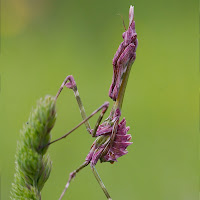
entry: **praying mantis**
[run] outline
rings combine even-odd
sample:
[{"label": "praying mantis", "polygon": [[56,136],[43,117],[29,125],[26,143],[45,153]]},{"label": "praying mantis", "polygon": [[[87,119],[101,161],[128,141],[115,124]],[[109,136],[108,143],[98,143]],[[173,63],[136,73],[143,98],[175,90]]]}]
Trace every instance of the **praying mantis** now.
[{"label": "praying mantis", "polygon": [[[132,142],[130,142],[131,138],[131,135],[126,133],[129,131],[129,127],[126,127],[126,121],[124,117],[120,123],[121,110],[126,87],[132,64],[134,63],[136,56],[136,49],[138,44],[137,35],[135,30],[134,11],[134,7],[130,5],[129,14],[129,26],[127,30],[122,34],[123,40],[118,49],[113,59],[113,74],[112,83],[109,92],[109,96],[114,102],[113,106],[110,113],[109,117],[101,124],[103,117],[109,106],[109,102],[106,102],[93,112],[91,115],[87,116],[78,91],[76,83],[72,75],[66,77],[55,97],[56,101],[64,87],[73,90],[76,100],[78,104],[83,121],[70,131],[61,137],[53,141],[48,144],[49,145],[66,137],[75,130],[83,124],[85,124],[86,129],[92,136],[96,138],[94,142],[91,147],[90,151],[82,165],[75,170],[70,174],[66,185],[59,199],[60,200],[62,199],[64,195],[70,184],[71,180],[75,178],[76,174],[85,167],[90,164],[93,173],[100,186],[108,199],[112,200],[95,167],[99,159],[101,163],[102,162],[107,162],[114,163],[120,157],[128,153],[126,149]],[[93,129],[92,130],[88,120],[100,111],[101,112]]]}]

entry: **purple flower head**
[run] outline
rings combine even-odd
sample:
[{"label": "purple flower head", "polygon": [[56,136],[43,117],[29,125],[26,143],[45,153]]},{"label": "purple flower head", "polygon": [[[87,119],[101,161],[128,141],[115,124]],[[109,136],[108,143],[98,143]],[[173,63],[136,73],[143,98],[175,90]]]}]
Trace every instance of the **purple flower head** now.
[{"label": "purple flower head", "polygon": [[[92,166],[96,165],[97,161],[100,160],[100,162],[108,162],[113,163],[118,160],[116,159],[128,153],[127,148],[133,142],[129,142],[131,139],[131,135],[126,133],[129,131],[129,127],[126,127],[126,121],[124,117],[123,120],[118,124],[117,125],[117,131],[113,142],[109,144],[114,127],[114,124],[112,123],[109,123],[106,121],[98,127],[97,132],[96,134],[97,138],[92,145],[91,149],[89,153],[86,158],[86,161],[90,162]],[[121,114],[119,110],[116,110],[116,114],[114,116],[112,120],[112,122],[118,122]]]},{"label": "purple flower head", "polygon": [[136,49],[138,44],[137,35],[135,30],[134,11],[134,7],[130,5],[129,16],[129,25],[128,30],[123,33],[122,36],[124,40],[120,45],[113,59],[113,74],[112,83],[110,87],[109,93],[109,97],[115,101],[117,99],[120,87],[122,83],[124,76],[124,75],[127,71],[127,70],[133,63],[136,57]]}]

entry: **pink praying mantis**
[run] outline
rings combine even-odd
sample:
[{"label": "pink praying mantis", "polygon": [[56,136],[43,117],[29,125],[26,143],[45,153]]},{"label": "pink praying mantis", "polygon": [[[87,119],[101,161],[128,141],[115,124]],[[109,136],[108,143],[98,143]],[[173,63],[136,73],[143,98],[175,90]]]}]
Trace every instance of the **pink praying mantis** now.
[{"label": "pink praying mantis", "polygon": [[[64,87],[66,87],[73,90],[76,100],[78,104],[83,121],[70,131],[66,134],[60,138],[49,143],[49,145],[68,136],[71,133],[83,124],[85,124],[87,130],[92,136],[96,138],[94,142],[91,147],[90,151],[86,158],[84,163],[78,168],[71,173],[70,173],[68,181],[59,199],[60,200],[62,199],[72,180],[80,170],[90,164],[93,173],[103,191],[108,199],[111,200],[111,198],[106,188],[96,170],[95,166],[100,159],[100,162],[107,162],[114,163],[120,157],[128,153],[127,148],[132,142],[130,143],[131,135],[126,133],[129,131],[129,127],[126,127],[126,121],[124,117],[120,123],[119,121],[121,114],[121,110],[126,87],[132,64],[135,60],[136,56],[136,50],[138,42],[137,35],[135,30],[134,11],[134,7],[130,5],[129,16],[129,26],[127,30],[122,34],[123,40],[118,49],[113,59],[113,74],[112,83],[110,87],[109,93],[109,97],[115,102],[111,110],[109,117],[101,124],[100,124],[105,113],[110,103],[106,102],[102,105],[90,115],[87,118],[87,116],[80,97],[75,80],[71,75],[66,77],[59,90],[55,98],[56,101]],[[101,112],[97,121],[93,130],[91,128],[88,120],[97,113],[100,111]]]}]

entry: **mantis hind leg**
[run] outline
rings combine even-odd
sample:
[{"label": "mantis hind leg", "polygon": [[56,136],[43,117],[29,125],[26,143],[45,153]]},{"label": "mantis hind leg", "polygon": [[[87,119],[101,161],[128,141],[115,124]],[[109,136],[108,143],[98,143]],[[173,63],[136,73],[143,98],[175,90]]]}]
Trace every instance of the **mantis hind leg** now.
[{"label": "mantis hind leg", "polygon": [[95,177],[101,188],[106,196],[108,200],[112,200],[105,186],[98,173],[95,167],[96,166],[91,166],[92,171]]},{"label": "mantis hind leg", "polygon": [[75,178],[75,177],[78,172],[89,164],[89,161],[85,161],[81,166],[72,172],[70,173],[69,178],[67,184],[66,184],[64,189],[59,199],[60,200],[62,199],[70,184],[71,180]]},{"label": "mantis hind leg", "polygon": [[[65,186],[65,187],[59,199],[59,200],[63,200],[62,199],[68,188],[72,179],[74,179],[77,173],[84,168],[91,162],[89,161],[85,161],[81,166],[72,172],[70,173],[69,178],[66,185]],[[102,189],[108,200],[112,200],[107,190],[100,177],[95,167],[93,166],[91,166],[92,171],[97,181]]]}]

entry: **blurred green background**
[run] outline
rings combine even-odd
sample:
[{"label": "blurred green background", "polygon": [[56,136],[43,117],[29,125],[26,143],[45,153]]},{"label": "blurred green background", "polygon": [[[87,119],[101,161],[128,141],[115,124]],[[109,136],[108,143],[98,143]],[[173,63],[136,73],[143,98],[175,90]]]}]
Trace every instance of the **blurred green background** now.
[{"label": "blurred green background", "polygon": [[[110,0],[95,1],[89,0],[82,1],[28,0],[2,0],[1,5],[1,43],[0,66],[1,85],[0,100],[0,150],[1,200],[8,199],[15,169],[14,165],[16,146],[20,130],[27,120],[32,107],[36,106],[36,101],[47,94],[55,95],[62,82],[66,76],[72,74],[76,80],[87,114],[91,113],[105,101],[109,100],[108,93],[112,78],[112,59],[122,39],[121,35],[124,30],[122,21],[118,14],[124,16],[126,27],[128,23],[128,11],[131,4],[135,6],[135,20],[139,43],[137,51],[137,58],[132,68],[123,105],[122,116],[126,117],[127,123],[131,128],[129,132],[132,136],[133,145],[128,148],[129,153],[112,166],[108,163],[97,164],[97,168],[109,192],[114,200],[128,199],[132,200],[198,200],[198,167],[197,163],[198,137],[198,92],[197,76],[199,59],[198,44],[199,33],[198,8],[198,1],[174,0],[165,1],[155,0],[151,1],[131,0],[118,1]],[[53,163],[53,168],[49,179],[42,192],[42,199],[58,199],[68,178],[69,173],[82,164],[94,139],[86,132],[85,127],[81,127],[66,139],[52,145],[48,150]],[[82,120],[72,91],[65,89],[57,103],[57,110],[58,116],[56,125],[52,132],[53,139],[58,138],[71,129]],[[94,177],[89,167],[86,167],[76,178],[72,183],[64,199],[76,200],[81,199],[106,199]],[[97,117],[91,120],[91,124],[94,125]]]}]

